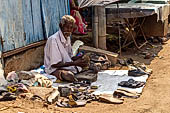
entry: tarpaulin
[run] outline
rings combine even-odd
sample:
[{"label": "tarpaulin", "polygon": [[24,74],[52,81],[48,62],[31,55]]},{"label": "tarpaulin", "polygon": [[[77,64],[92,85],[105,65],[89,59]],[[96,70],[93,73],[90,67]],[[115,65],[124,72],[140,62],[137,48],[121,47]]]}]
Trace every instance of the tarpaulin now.
[{"label": "tarpaulin", "polygon": [[130,0],[129,3],[166,3],[170,0]]},{"label": "tarpaulin", "polygon": [[119,1],[120,0],[78,0],[79,6],[80,8],[93,6],[96,5],[105,5]]},{"label": "tarpaulin", "polygon": [[[157,20],[161,20],[163,22],[168,18],[170,6],[169,4],[160,4],[144,3],[127,3],[125,4],[119,4],[119,17],[122,18],[127,18],[142,17],[149,16],[155,14],[157,14]],[[111,18],[116,18],[118,16],[117,9],[118,8],[117,5],[113,4],[106,6],[106,10],[107,16],[109,16]]]}]

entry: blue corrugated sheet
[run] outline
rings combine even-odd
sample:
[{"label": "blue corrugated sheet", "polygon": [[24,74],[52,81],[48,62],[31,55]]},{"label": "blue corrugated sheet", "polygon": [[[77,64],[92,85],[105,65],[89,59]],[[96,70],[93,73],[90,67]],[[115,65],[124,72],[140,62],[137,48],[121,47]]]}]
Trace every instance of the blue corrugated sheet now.
[{"label": "blue corrugated sheet", "polygon": [[59,22],[62,16],[66,14],[69,14],[69,4],[68,0],[1,0],[0,7],[0,30],[2,35],[4,47],[3,48],[3,52],[5,52],[11,50],[28,45],[32,43],[37,42],[41,40],[43,40],[51,35],[56,32],[59,28]]}]

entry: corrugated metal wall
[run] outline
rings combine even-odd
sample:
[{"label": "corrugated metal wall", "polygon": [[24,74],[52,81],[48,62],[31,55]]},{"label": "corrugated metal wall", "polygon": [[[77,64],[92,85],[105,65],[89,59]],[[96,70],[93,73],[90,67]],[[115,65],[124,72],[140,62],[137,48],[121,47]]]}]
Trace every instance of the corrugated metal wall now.
[{"label": "corrugated metal wall", "polygon": [[69,4],[68,0],[1,0],[0,3],[0,30],[2,35],[4,48],[3,46],[3,52],[5,52],[11,50],[28,45],[29,44],[43,40],[47,37],[48,37],[54,33],[59,29],[58,25],[60,20],[63,15],[68,14],[69,14]]}]

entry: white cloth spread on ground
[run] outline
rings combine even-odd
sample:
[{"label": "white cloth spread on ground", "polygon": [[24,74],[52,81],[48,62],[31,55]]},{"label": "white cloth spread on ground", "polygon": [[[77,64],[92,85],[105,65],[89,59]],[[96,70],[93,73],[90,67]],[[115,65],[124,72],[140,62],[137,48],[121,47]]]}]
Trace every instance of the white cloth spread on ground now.
[{"label": "white cloth spread on ground", "polygon": [[121,88],[127,89],[129,91],[134,91],[140,94],[141,92],[142,94],[142,91],[145,85],[143,87],[137,88],[130,88],[118,86],[118,82],[119,83],[122,81],[126,81],[130,79],[133,79],[137,81],[146,82],[148,78],[148,75],[145,75],[137,77],[128,76],[128,70],[104,70],[106,71],[102,71],[98,73],[98,77],[96,82],[92,83],[92,87],[94,84],[94,86],[98,86],[99,87],[93,94],[97,95],[104,94],[113,94],[116,89]]},{"label": "white cloth spread on ground", "polygon": [[[54,68],[51,66],[60,62],[64,62],[62,63],[68,62],[72,62],[71,56],[72,58],[72,55],[73,57],[71,44],[70,37],[67,37],[67,41],[62,33],[60,29],[59,31],[50,37],[48,39],[44,50],[45,54],[44,58],[45,72],[48,74],[50,74],[56,70],[58,68]],[[77,73],[77,71],[75,67],[74,66],[70,66],[68,67],[64,67],[61,69],[66,69],[72,71],[73,73]]]}]

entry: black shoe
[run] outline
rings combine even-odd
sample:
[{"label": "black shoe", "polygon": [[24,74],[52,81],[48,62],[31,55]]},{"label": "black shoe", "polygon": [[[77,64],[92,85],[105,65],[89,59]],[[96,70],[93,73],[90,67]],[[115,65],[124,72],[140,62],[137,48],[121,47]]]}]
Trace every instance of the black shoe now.
[{"label": "black shoe", "polygon": [[138,68],[139,69],[129,70],[128,72],[128,76],[134,76],[135,77],[144,75],[148,75],[148,73],[144,72],[142,69]]}]

